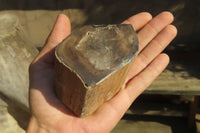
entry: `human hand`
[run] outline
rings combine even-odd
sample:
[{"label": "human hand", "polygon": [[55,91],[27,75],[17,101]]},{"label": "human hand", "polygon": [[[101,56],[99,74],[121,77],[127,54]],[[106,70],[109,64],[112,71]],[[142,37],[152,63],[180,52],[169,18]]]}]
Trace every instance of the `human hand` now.
[{"label": "human hand", "polygon": [[78,133],[85,132],[90,133],[100,133],[109,132],[113,129],[129,107],[133,102],[153,81],[165,68],[169,62],[169,57],[165,54],[160,54],[164,49],[173,39],[176,36],[177,32],[176,28],[170,24],[173,20],[173,16],[168,12],[164,12],[153,18],[149,13],[140,13],[131,17],[122,23],[131,24],[137,32],[139,41],[139,53],[133,64],[127,77],[125,89],[123,89],[110,100],[102,105],[93,115],[84,118],[80,118],[72,114],[69,109],[63,105],[61,101],[56,97],[54,82],[54,51],[56,46],[71,33],[71,27],[69,19],[64,15],[59,15],[52,31],[43,49],[30,65],[29,74],[30,72],[30,84],[29,97],[31,113],[31,117],[27,131],[29,133],[63,133],[67,132]]}]

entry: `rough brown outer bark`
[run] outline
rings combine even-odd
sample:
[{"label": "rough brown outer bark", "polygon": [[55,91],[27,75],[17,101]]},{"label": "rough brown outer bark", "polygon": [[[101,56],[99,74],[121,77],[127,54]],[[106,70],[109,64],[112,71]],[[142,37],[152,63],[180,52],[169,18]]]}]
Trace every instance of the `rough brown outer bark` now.
[{"label": "rough brown outer bark", "polygon": [[125,66],[116,71],[102,81],[95,85],[90,87],[85,86],[81,79],[72,71],[62,63],[60,61],[57,57],[55,63],[56,89],[58,97],[60,98],[65,105],[77,115],[83,117],[90,115],[95,112],[98,108],[100,106],[105,102],[111,99],[124,85],[125,79],[129,70],[130,66],[131,66],[133,61]]},{"label": "rough brown outer bark", "polygon": [[69,110],[73,110],[76,115],[80,116],[82,111],[83,106],[86,92],[86,90],[82,82],[81,81],[74,72],[73,72],[65,66],[60,61],[56,59],[55,62],[55,76],[56,82],[55,80],[56,86],[56,91],[58,96],[67,107],[71,109]]}]

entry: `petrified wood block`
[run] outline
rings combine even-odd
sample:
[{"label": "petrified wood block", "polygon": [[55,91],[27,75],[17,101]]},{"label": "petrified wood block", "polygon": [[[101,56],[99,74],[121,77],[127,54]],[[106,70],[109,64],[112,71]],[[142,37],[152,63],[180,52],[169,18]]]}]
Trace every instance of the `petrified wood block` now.
[{"label": "petrified wood block", "polygon": [[60,44],[57,47],[55,51],[56,59],[55,63],[56,85],[57,96],[61,99],[63,103],[77,115],[82,117],[87,116],[91,114],[100,106],[105,102],[112,98],[124,85],[125,79],[132,62],[133,58],[137,55],[138,47],[138,41],[136,33],[131,25],[121,24],[117,25],[93,25],[85,26],[75,31],[69,36]]}]

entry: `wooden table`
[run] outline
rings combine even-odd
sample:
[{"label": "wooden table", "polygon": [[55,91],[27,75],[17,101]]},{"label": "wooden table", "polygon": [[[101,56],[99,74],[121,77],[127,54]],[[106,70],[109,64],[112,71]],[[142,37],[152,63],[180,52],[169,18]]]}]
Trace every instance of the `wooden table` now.
[{"label": "wooden table", "polygon": [[145,94],[151,94],[172,95],[179,95],[184,96],[189,98],[190,103],[190,107],[188,115],[188,123],[191,128],[195,127],[195,118],[199,102],[200,90],[200,61],[199,56],[200,58],[200,53],[196,52],[196,53],[192,52],[184,53],[181,52],[172,56],[174,59],[169,66],[153,83],[144,93]]}]

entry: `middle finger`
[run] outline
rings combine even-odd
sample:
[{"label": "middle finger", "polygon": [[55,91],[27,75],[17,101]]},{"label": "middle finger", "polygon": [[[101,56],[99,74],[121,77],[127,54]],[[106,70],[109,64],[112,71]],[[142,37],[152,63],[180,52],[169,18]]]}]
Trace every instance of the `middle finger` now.
[{"label": "middle finger", "polygon": [[145,47],[161,30],[171,23],[172,23],[173,19],[173,15],[171,13],[167,12],[163,12],[161,13],[154,18],[147,24],[138,32],[139,46],[139,52]]}]

